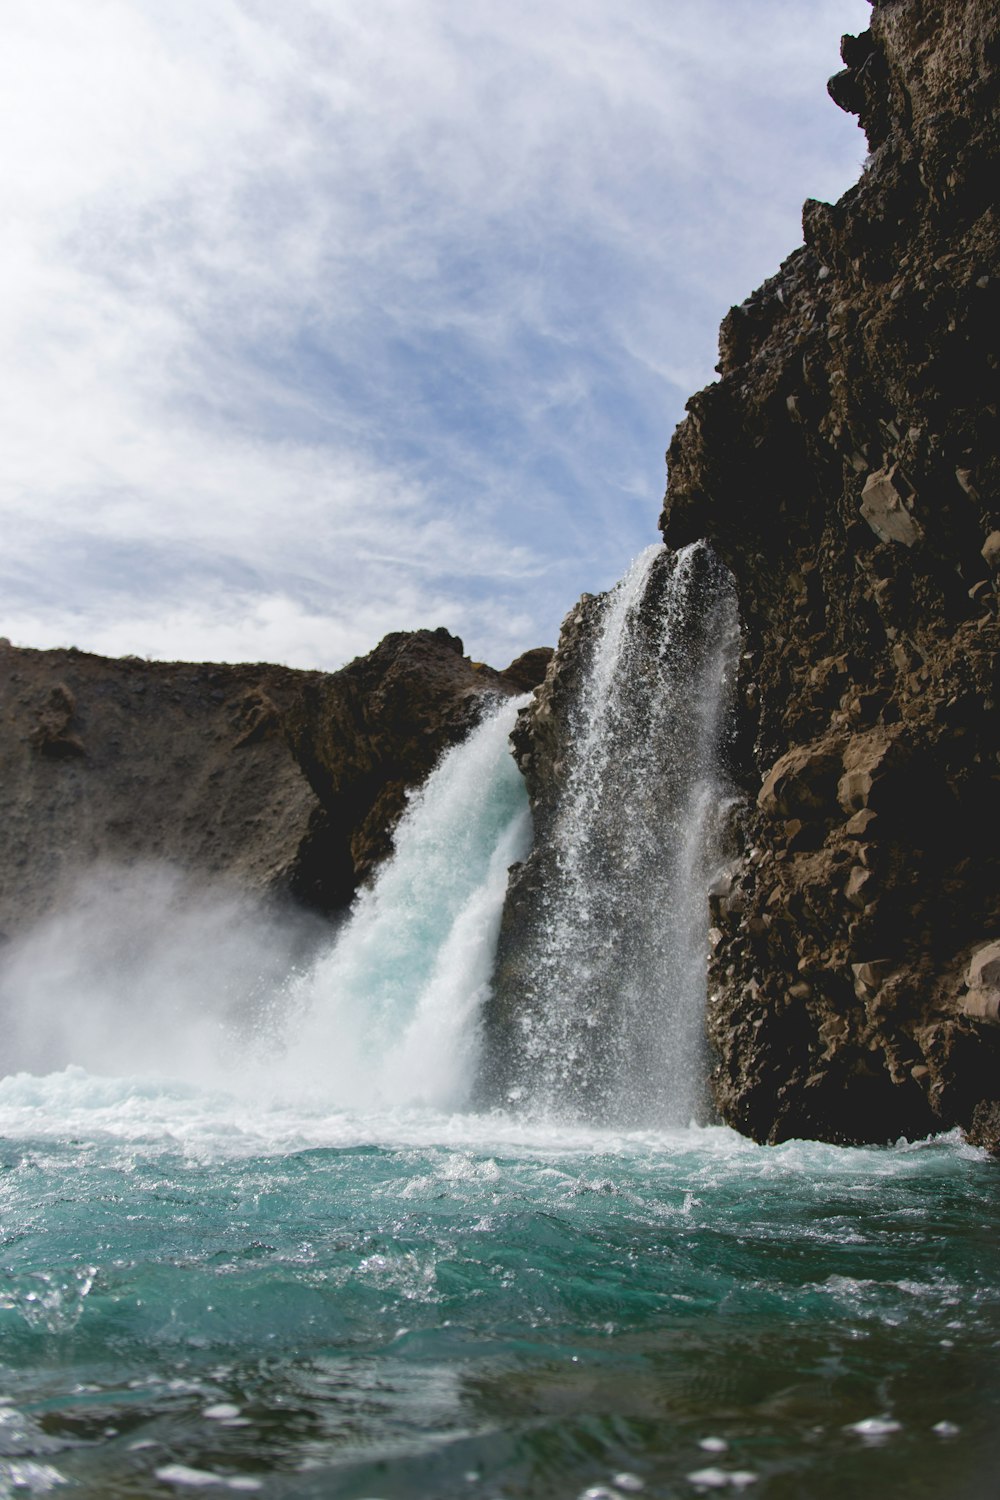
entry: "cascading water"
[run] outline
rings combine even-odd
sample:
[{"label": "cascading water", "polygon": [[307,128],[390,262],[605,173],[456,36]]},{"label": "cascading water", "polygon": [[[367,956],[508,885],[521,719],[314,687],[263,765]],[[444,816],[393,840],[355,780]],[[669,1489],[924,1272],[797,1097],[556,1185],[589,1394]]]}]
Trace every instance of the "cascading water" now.
[{"label": "cascading water", "polygon": [[280,1023],[291,1035],[284,1057],[275,1063],[277,1083],[300,1093],[304,1089],[339,1106],[427,1105],[453,1109],[465,1104],[476,1074],[482,1004],[489,979],[509,866],[523,857],[530,842],[530,818],[523,783],[509,751],[509,736],[519,704],[506,701],[484,719],[464,743],[449,752],[411,803],[396,833],[394,853],[371,888],[362,892],[339,938],[325,958],[282,1001]]},{"label": "cascading water", "polygon": [[40,1073],[69,1064],[103,1073],[169,1077],[236,1090],[257,1100],[309,1100],[338,1108],[461,1107],[475,1079],[483,996],[488,983],[509,866],[523,856],[530,841],[530,817],[523,782],[508,748],[518,702],[503,700],[444,758],[411,802],[397,830],[394,852],[321,955],[302,972],[302,950],[317,943],[318,924],[241,903],[231,892],[186,882],[180,872],[150,865],[126,871],[94,869],[65,907],[3,952],[0,970],[4,1066]]},{"label": "cascading water", "polygon": [[716,848],[715,825],[727,798],[719,751],[729,679],[739,634],[732,580],[703,543],[674,554],[654,545],[641,555],[623,580],[603,599],[568,720],[561,786],[531,885],[531,909],[515,930],[517,993],[505,997],[507,1019],[497,1067],[506,1101],[525,1103],[536,1112],[618,1123],[685,1124],[699,1109],[702,1092],[708,884]]}]

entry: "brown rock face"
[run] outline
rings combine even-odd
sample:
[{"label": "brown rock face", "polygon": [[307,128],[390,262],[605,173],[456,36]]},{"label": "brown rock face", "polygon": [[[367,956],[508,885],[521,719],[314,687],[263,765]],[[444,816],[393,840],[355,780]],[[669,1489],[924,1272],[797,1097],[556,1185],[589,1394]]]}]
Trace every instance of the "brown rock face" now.
[{"label": "brown rock face", "polygon": [[1000,38],[993,0],[883,0],[874,7],[870,32],[842,40],[845,70],[830,82],[835,102],[860,115],[872,153],[860,182],[838,204],[806,203],[804,247],[722,324],[718,383],[695,395],[671,445],[662,531],[669,546],[706,536],[735,575],[745,627],[738,767],[748,800],[734,896],[714,904],[709,1025],[718,1060],[713,1083],[724,1119],[762,1141],[802,1135],[841,1141],[884,1140],[959,1124],[988,1145],[1000,1140],[1000,1041],[991,986],[969,963],[1000,941],[1000,784],[997,753],[998,353],[1000,274],[996,207]]},{"label": "brown rock face", "polygon": [[187,873],[224,882],[250,895],[287,895],[321,912],[344,905],[387,850],[408,789],[423,781],[444,749],[463,737],[492,695],[518,693],[530,667],[521,666],[513,681],[462,656],[462,641],[442,630],[390,635],[370,654],[331,674],[265,666],[216,666],[105,659],[75,651],[36,651],[0,646],[0,824],[4,833],[0,866],[0,932],[9,937],[45,913],[80,873],[97,862],[118,866],[163,860]]}]

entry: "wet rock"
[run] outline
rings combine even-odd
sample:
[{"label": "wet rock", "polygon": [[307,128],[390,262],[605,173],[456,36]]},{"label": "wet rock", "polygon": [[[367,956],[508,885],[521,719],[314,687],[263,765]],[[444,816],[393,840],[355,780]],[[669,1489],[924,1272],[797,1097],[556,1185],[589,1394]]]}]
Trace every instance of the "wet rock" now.
[{"label": "wet rock", "polygon": [[1000,941],[994,941],[983,946],[974,953],[966,975],[968,992],[962,1003],[962,1010],[965,1015],[981,1021],[1000,1024]]},{"label": "wet rock", "polygon": [[864,808],[849,819],[845,827],[845,833],[854,838],[865,839],[878,816],[868,808]]},{"label": "wet rock", "polygon": [[892,960],[880,959],[851,964],[856,991],[863,1000],[876,994],[892,971]]},{"label": "wet rock", "polygon": [[758,798],[758,806],[766,816],[788,818],[831,815],[834,809],[837,784],[842,765],[841,752],[836,745],[820,744],[793,748],[778,760],[765,777]]},{"label": "wet rock", "polygon": [[1000,1156],[1000,1101],[985,1101],[976,1106],[968,1133],[970,1140],[996,1156]]},{"label": "wet rock", "polygon": [[1000,1025],[1000,991],[992,990],[971,990],[963,1003],[962,1010],[965,1015],[974,1019]]},{"label": "wet rock", "polygon": [[842,759],[844,773],[838,782],[837,793],[838,802],[845,813],[869,812],[874,789],[880,778],[885,776],[893,758],[898,762],[902,759],[898,745],[898,740],[886,733],[877,731],[871,734],[856,737],[849,742],[844,751]]},{"label": "wet rock", "polygon": [[850,871],[844,893],[848,904],[862,909],[871,897],[871,887],[873,883],[872,872],[862,866],[854,866]]},{"label": "wet rock", "polygon": [[976,950],[969,965],[966,981],[970,989],[986,989],[1000,991],[1000,941],[993,941]]}]

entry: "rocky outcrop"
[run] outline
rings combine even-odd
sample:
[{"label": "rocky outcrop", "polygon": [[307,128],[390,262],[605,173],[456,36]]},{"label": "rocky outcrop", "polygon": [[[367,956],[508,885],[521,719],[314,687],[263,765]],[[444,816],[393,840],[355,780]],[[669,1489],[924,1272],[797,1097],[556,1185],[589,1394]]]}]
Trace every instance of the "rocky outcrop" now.
[{"label": "rocky outcrop", "polygon": [[465,658],[461,641],[442,630],[389,635],[372,653],[331,674],[265,666],[198,665],[107,659],[73,650],[35,651],[0,645],[0,810],[4,855],[0,865],[0,932],[10,937],[50,910],[63,890],[95,863],[125,866],[161,859],[189,874],[227,883],[250,895],[287,896],[324,913],[342,907],[387,851],[408,790],[422,781],[444,749],[464,736],[491,697],[521,692],[544,672],[546,653],[522,658],[503,674]]},{"label": "rocky outcrop", "polygon": [[[705,537],[736,579],[744,634],[728,753],[732,778],[743,795],[729,830],[729,863],[709,895],[709,1033],[715,1059],[711,1083],[720,1117],[763,1142],[803,1135],[843,1142],[882,1141],[957,1125],[1000,1152],[1000,784],[997,744],[1000,542],[997,423],[1000,284],[996,206],[1000,45],[995,7],[987,0],[884,0],[874,6],[870,32],[841,41],[845,69],[830,82],[835,102],[859,114],[872,151],[860,181],[838,204],[806,203],[803,246],[721,326],[719,381],[694,397],[670,447],[662,534],[672,549]],[[571,614],[545,684],[519,722],[515,740],[543,846],[567,765],[568,716],[596,607],[589,599]],[[513,880],[499,950],[509,969],[530,894],[531,864]],[[494,1005],[511,1003],[512,987],[502,961]]]},{"label": "rocky outcrop", "polygon": [[1000,1042],[994,972],[1000,929],[1000,787],[997,752],[997,589],[1000,554],[997,342],[1000,308],[996,196],[1000,49],[996,7],[988,0],[881,0],[864,35],[842,39],[845,69],[830,82],[834,101],[859,115],[872,151],[860,182],[835,205],[806,202],[803,246],[721,327],[719,381],[694,397],[671,445],[662,534],[671,547],[706,536],[736,578],[745,630],[734,770],[748,797],[730,879],[713,897],[709,1027],[718,1058],[713,1083],[722,1118],[761,1140],[810,1135],[838,1141],[881,1140],[959,1124],[986,1144],[1000,1145]]}]

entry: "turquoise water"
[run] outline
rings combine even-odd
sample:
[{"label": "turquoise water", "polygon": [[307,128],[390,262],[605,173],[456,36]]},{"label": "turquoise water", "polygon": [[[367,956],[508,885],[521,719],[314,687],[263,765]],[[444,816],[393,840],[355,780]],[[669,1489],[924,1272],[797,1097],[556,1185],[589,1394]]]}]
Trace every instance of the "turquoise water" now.
[{"label": "turquoise water", "polygon": [[0,1082],[0,1496],[63,1491],[96,1498],[248,1492],[272,1497],[517,1497],[686,1496],[719,1491],[772,1497],[993,1495],[1000,1458],[1000,1295],[996,1284],[997,1166],[953,1138],[886,1149],[841,1149],[806,1142],[761,1149],[723,1129],[623,1135],[424,1110],[320,1113],[193,1087],[100,1078],[72,1069],[43,1078],[21,1075]]},{"label": "turquoise water", "polygon": [[995,1494],[1000,1455],[1000,1297],[996,1282],[997,1166],[954,1138],[885,1150],[845,1150],[804,1142],[764,1150],[720,1128],[626,1132],[473,1112],[483,1009],[509,867],[531,840],[524,788],[508,753],[510,705],[444,760],[398,830],[395,855],[328,950],[306,971],[285,979],[295,937],[222,893],[187,888],[178,872],[94,873],[74,903],[5,951],[0,981],[6,1077],[0,1078],[0,1498],[65,1492],[89,1500],[248,1493],[280,1500],[401,1500],[405,1497],[580,1500],[732,1493],[813,1500],[859,1494],[972,1500]]}]

